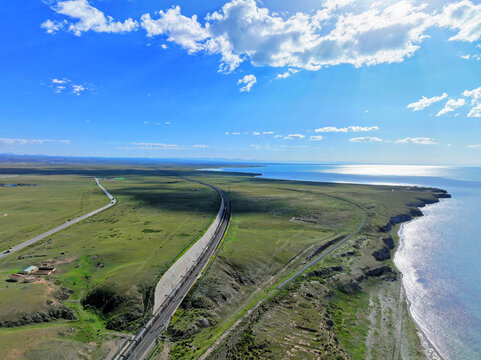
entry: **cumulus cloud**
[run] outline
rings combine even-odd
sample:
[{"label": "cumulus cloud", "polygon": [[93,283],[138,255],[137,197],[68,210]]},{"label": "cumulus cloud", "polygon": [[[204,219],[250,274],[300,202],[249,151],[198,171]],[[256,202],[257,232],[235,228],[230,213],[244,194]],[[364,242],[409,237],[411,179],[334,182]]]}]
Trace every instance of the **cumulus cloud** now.
[{"label": "cumulus cloud", "polygon": [[[189,18],[181,14],[179,6],[159,13],[159,18],[154,21],[148,13],[142,17],[141,26],[146,29],[149,36],[164,35],[170,41],[176,42],[191,53],[203,50],[209,53],[221,55],[220,71],[232,71],[248,58],[254,66],[289,67],[298,69],[317,70],[323,67],[341,64],[351,64],[357,67],[364,65],[399,62],[414,53],[424,37],[423,33],[432,23],[431,16],[423,11],[424,6],[415,6],[406,1],[386,6],[379,2],[374,3],[367,11],[342,16],[332,11],[334,2],[330,2],[313,14],[299,12],[294,15],[284,17],[265,8],[254,0],[233,0],[223,5],[220,10],[207,15],[204,24],[199,23],[196,16]],[[289,77],[289,72],[282,74],[279,78]],[[330,25],[335,24],[330,32],[325,31]],[[183,36],[176,36],[179,32]],[[342,2],[346,5],[350,2]]]},{"label": "cumulus cloud", "polygon": [[[474,42],[481,37],[481,6],[467,0],[451,3],[442,8],[433,9],[410,0],[388,1],[375,1],[366,6],[358,6],[354,0],[327,0],[313,13],[298,12],[292,15],[284,15],[271,11],[256,0],[232,0],[225,3],[219,10],[208,14],[202,20],[195,14],[189,17],[183,14],[179,5],[152,15],[148,13],[141,16],[140,24],[149,37],[162,36],[168,41],[177,44],[191,54],[202,51],[209,54],[218,54],[220,58],[219,71],[232,72],[245,60],[256,66],[287,67],[287,71],[277,75],[276,79],[284,79],[300,69],[318,70],[324,67],[342,64],[350,64],[356,67],[386,63],[401,62],[415,53],[427,35],[427,30],[436,27],[447,28],[456,33],[449,40]],[[68,30],[79,36],[86,31],[119,33],[137,30],[139,23],[130,18],[123,22],[115,20],[90,4],[87,0],[57,1],[51,8],[58,14],[68,18],[61,21],[46,20],[41,26],[49,33],[54,33],[62,29]]]},{"label": "cumulus cloud", "polygon": [[453,36],[448,40],[455,41],[453,40],[472,42],[478,40],[481,36],[481,4],[475,5],[470,1],[465,0],[447,5],[437,20],[439,26],[459,31]]},{"label": "cumulus cloud", "polygon": [[158,11],[159,18],[155,20],[151,18],[150,14],[144,14],[141,18],[141,26],[146,30],[149,37],[160,35],[167,35],[167,41],[174,42],[181,46],[189,52],[194,53],[200,50],[205,49],[201,42],[209,37],[209,31],[200,24],[197,20],[197,15],[194,15],[190,18],[181,14],[181,10],[179,6],[177,6],[165,11]]},{"label": "cumulus cloud", "polygon": [[477,118],[481,117],[481,87],[471,90],[466,90],[463,92],[463,96],[472,98],[470,102],[473,106],[470,110],[467,116],[469,117],[473,117]]},{"label": "cumulus cloud", "polygon": [[460,98],[461,99],[451,99],[447,101],[443,109],[442,109],[438,112],[436,116],[440,116],[445,114],[449,112],[453,112],[456,109],[465,105],[465,103],[466,103],[464,99]]},{"label": "cumulus cloud", "polygon": [[240,85],[245,85],[238,89],[242,92],[250,92],[250,91],[252,87],[257,81],[256,77],[254,75],[250,74],[251,75],[246,75],[242,78],[238,80],[237,84]]},{"label": "cumulus cloud", "polygon": [[349,126],[347,127],[338,128],[336,127],[326,127],[315,129],[315,132],[325,133],[332,132],[337,133],[358,132],[367,132],[380,130],[378,126],[363,127],[359,126]]},{"label": "cumulus cloud", "polygon": [[436,140],[432,138],[426,137],[419,137],[415,138],[411,137],[407,137],[407,138],[397,140],[396,143],[401,144],[405,144],[409,143],[416,144],[429,145],[433,145],[438,144]]},{"label": "cumulus cloud", "polygon": [[287,136],[283,138],[286,140],[302,139],[305,138],[305,135],[299,134],[290,134]]},{"label": "cumulus cloud", "polygon": [[91,30],[96,32],[117,33],[122,33],[132,31],[138,29],[138,22],[130,18],[122,22],[116,21],[110,16],[105,16],[103,12],[94,7],[89,4],[88,0],[69,0],[65,1],[59,1],[51,8],[57,13],[68,17],[77,20],[76,22],[71,22],[64,19],[63,21],[53,21],[49,19],[40,25],[48,33],[52,34],[62,29],[65,29],[72,32],[78,37],[83,32]]},{"label": "cumulus cloud", "polygon": [[323,139],[324,138],[320,135],[315,135],[317,136],[310,136],[310,140],[313,141],[319,141]]},{"label": "cumulus cloud", "polygon": [[0,138],[0,143],[7,145],[22,145],[37,144],[54,143],[56,142],[66,144],[70,144],[70,140],[64,140],[42,139],[35,139],[13,138]]},{"label": "cumulus cloud", "polygon": [[416,102],[407,105],[407,109],[412,109],[412,111],[419,111],[424,109],[432,105],[433,104],[438,102],[446,98],[447,98],[448,94],[444,93],[440,96],[436,96],[429,98],[422,96],[422,98]]},{"label": "cumulus cloud", "polygon": [[384,140],[378,137],[372,137],[369,136],[365,137],[360,137],[352,138],[348,141],[353,142],[365,142],[369,143],[376,142],[383,142]]}]

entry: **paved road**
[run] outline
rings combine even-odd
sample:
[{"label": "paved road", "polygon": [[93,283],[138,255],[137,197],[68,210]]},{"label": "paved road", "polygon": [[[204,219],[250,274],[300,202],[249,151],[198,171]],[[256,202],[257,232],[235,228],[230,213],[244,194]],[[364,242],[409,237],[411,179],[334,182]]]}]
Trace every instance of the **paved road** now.
[{"label": "paved road", "polygon": [[[129,341],[124,347],[122,351],[115,356],[114,359],[126,359],[133,360],[144,359],[153,348],[157,339],[162,331],[166,329],[172,316],[200,275],[222,240],[227,229],[231,216],[231,202],[227,195],[220,189],[212,185],[196,181],[196,182],[212,188],[218,192],[222,200],[220,209],[216,219],[207,232],[209,239],[208,243],[202,252],[184,277],[182,277],[177,285],[166,298],[160,298],[161,302],[154,314],[145,327],[141,329],[134,339]],[[181,257],[178,261],[183,261]]]},{"label": "paved road", "polygon": [[97,178],[95,178],[96,183],[102,190],[110,200],[109,204],[105,206],[80,217],[70,220],[59,226],[42,234],[21,243],[11,248],[14,249],[10,252],[4,252],[0,255],[0,259],[35,243],[51,235],[64,229],[85,219],[109,208],[116,204],[116,199],[102,186]]}]

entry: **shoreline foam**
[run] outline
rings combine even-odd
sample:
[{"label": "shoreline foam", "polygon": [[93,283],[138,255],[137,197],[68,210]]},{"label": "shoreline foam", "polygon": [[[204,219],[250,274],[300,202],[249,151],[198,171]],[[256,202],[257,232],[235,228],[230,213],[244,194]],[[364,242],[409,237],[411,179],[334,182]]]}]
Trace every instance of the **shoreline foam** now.
[{"label": "shoreline foam", "polygon": [[[420,340],[424,353],[429,360],[447,360],[445,356],[442,355],[438,348],[434,345],[433,341],[429,339],[425,329],[423,329],[420,323],[414,318],[411,307],[412,305],[407,295],[406,288],[404,282],[404,275],[398,267],[395,262],[395,258],[401,245],[401,242],[405,242],[405,238],[401,236],[401,232],[403,227],[413,221],[417,220],[421,217],[427,215],[423,214],[412,219],[401,223],[399,229],[397,233],[398,237],[398,245],[394,251],[393,262],[397,271],[401,274],[401,286],[405,305],[410,318],[415,326],[417,330],[417,334]],[[418,208],[439,204],[440,201],[438,197],[438,202],[424,205]]]}]

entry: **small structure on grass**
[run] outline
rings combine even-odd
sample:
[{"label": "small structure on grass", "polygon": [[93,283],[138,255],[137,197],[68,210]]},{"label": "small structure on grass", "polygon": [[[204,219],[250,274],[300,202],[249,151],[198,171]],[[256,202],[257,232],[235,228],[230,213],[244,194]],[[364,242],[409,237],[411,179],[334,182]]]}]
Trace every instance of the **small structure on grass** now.
[{"label": "small structure on grass", "polygon": [[33,266],[29,266],[20,271],[19,274],[26,275],[28,275],[38,270],[38,268],[39,267],[31,265]]},{"label": "small structure on grass", "polygon": [[10,280],[16,282],[23,282],[25,277],[25,275],[20,274],[16,273],[15,274],[11,274],[10,276]]}]

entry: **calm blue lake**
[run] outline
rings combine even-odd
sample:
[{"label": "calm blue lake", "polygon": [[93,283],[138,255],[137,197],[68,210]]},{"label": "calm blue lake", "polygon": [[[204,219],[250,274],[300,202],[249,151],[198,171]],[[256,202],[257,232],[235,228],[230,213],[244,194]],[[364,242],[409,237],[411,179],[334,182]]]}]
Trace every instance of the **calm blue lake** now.
[{"label": "calm blue lake", "polygon": [[430,341],[445,359],[464,359],[481,360],[481,167],[462,167],[387,165],[289,165],[270,164],[258,167],[214,170],[261,173],[261,177],[276,179],[373,184],[390,184],[432,186],[447,190],[453,197],[421,209],[426,216],[403,225],[400,231],[401,241],[400,247],[395,256],[396,266],[403,272],[403,281],[408,299],[411,304],[411,313]]}]

